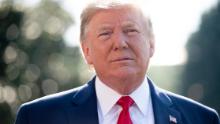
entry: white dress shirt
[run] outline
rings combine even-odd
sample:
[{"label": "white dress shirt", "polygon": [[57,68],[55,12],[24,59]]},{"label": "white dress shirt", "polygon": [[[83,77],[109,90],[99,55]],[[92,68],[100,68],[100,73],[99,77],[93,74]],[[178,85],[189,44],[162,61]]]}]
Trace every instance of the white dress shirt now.
[{"label": "white dress shirt", "polygon": [[[117,124],[117,121],[120,113],[122,109],[121,106],[120,106],[116,104],[122,95],[118,93],[100,81],[101,80],[97,77],[95,82],[95,86],[97,97],[97,106],[98,110],[99,124]],[[154,124],[154,117],[152,103],[150,95],[149,86],[147,80],[147,78],[145,78],[141,85],[134,91],[129,95],[134,101],[135,102],[129,109],[129,111],[133,124]]]}]

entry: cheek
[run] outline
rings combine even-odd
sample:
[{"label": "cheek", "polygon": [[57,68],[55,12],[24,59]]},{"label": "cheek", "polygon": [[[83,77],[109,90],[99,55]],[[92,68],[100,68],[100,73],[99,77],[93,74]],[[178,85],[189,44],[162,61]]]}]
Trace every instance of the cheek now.
[{"label": "cheek", "polygon": [[91,52],[92,60],[94,64],[99,63],[97,64],[104,63],[102,62],[106,60],[107,53],[106,50],[108,49],[101,45],[94,45],[91,50]]},{"label": "cheek", "polygon": [[139,57],[140,55],[143,56],[148,57],[145,55],[149,54],[150,49],[150,45],[146,40],[141,37],[139,37],[134,39],[133,39],[131,43],[130,41],[131,46],[137,55],[138,53]]},{"label": "cheek", "polygon": [[144,64],[147,64],[151,56],[150,53],[151,55],[150,50],[150,46],[146,43],[141,43],[138,45],[136,45],[135,50],[135,52],[138,62],[141,66],[147,66]]}]

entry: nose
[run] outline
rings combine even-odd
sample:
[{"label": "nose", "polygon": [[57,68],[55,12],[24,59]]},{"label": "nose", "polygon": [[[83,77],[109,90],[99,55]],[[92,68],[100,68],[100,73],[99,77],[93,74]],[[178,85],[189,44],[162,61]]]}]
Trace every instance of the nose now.
[{"label": "nose", "polygon": [[127,49],[128,48],[128,44],[126,43],[128,43],[128,39],[125,35],[125,34],[122,33],[124,32],[118,32],[114,34],[113,43],[113,48],[114,50],[118,50]]}]

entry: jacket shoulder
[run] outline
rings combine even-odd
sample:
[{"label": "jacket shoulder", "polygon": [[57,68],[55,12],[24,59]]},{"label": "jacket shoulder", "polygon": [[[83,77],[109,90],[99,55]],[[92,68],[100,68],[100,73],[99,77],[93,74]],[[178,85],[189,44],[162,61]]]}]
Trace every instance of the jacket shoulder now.
[{"label": "jacket shoulder", "polygon": [[212,122],[214,123],[212,124],[220,124],[219,117],[217,111],[207,106],[189,98],[176,94],[173,93],[168,91],[165,91],[165,92],[169,97],[173,103],[173,106],[179,111],[180,111],[183,116],[188,117],[190,116],[192,120],[201,119],[199,120],[206,119],[210,119],[207,121]]},{"label": "jacket shoulder", "polygon": [[193,109],[200,110],[204,110],[210,112],[215,112],[215,110],[205,105],[194,100],[190,98],[188,98],[184,96],[180,95],[167,91],[166,92],[166,93],[175,105],[186,107]]},{"label": "jacket shoulder", "polygon": [[[43,119],[44,120],[54,120],[58,121],[58,119],[62,119],[62,116],[64,116],[65,111],[64,109],[69,107],[73,105],[71,101],[72,101],[75,94],[84,87],[84,85],[80,87],[79,87],[69,90],[57,93],[39,98],[29,102],[22,104],[19,108],[17,112],[17,115],[15,124],[27,124],[32,122],[34,124],[41,123]],[[66,120],[62,120],[59,122],[63,122]],[[49,119],[51,118],[55,118],[57,119]]]},{"label": "jacket shoulder", "polygon": [[57,93],[49,95],[39,98],[36,99],[32,101],[22,104],[21,107],[26,106],[31,106],[37,104],[63,104],[68,101],[70,101],[77,92],[85,86],[81,86],[76,88],[75,88],[65,91],[64,91]]}]

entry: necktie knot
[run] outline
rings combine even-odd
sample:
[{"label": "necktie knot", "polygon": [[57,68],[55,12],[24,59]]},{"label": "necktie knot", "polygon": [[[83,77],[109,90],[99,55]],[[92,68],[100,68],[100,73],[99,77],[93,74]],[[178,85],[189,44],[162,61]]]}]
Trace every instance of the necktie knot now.
[{"label": "necktie knot", "polygon": [[117,104],[120,105],[124,110],[124,108],[128,108],[134,103],[133,99],[129,96],[123,96],[118,100]]}]

